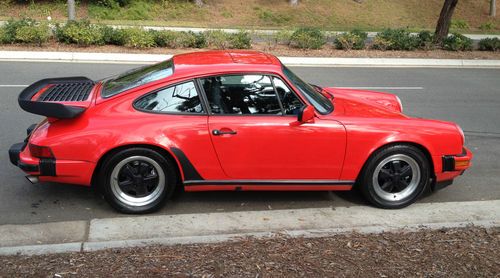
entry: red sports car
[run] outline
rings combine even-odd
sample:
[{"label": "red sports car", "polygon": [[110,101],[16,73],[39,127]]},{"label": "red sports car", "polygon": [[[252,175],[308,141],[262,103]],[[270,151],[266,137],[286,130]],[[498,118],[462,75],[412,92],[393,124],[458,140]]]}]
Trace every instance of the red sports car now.
[{"label": "red sports car", "polygon": [[95,186],[101,189],[105,197],[116,210],[128,213],[144,213],[158,209],[178,187],[188,191],[233,190],[307,190],[350,190],[356,186],[373,205],[384,208],[401,208],[414,202],[426,188],[437,189],[448,185],[469,167],[472,154],[464,145],[464,133],[455,123],[408,117],[402,113],[402,106],[398,97],[387,93],[320,87],[303,81],[275,57],[266,53],[247,51],[209,51],[177,55],[169,60],[129,71],[117,76],[96,82],[84,77],[53,78],[39,81],[26,88],[19,96],[19,103],[23,110],[48,117],[41,122],[28,128],[28,137],[21,143],[13,145],[9,151],[11,162],[26,172],[31,182],[45,181]]}]

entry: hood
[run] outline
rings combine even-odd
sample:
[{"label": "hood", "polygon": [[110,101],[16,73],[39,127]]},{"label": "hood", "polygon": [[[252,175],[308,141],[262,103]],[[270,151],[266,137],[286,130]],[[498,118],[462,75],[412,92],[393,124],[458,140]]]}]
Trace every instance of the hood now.
[{"label": "hood", "polygon": [[332,94],[333,94],[335,103],[335,109],[342,110],[344,115],[365,117],[399,117],[397,118],[405,117],[402,113],[403,108],[398,97],[392,94],[387,93],[361,90],[345,89],[331,87],[323,89]]}]

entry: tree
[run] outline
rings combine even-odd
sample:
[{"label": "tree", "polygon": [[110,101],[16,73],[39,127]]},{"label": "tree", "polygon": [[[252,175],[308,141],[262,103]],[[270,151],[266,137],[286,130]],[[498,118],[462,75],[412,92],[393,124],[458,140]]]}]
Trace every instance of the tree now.
[{"label": "tree", "polygon": [[490,11],[489,15],[493,17],[497,16],[496,15],[496,0],[490,0]]},{"label": "tree", "polygon": [[441,43],[448,35],[450,27],[452,15],[458,2],[458,0],[445,0],[440,15],[439,20],[438,20],[435,32],[435,42],[437,43]]},{"label": "tree", "polygon": [[67,1],[68,9],[68,20],[70,21],[74,21],[75,19],[76,12],[75,9],[75,0],[69,0]]}]

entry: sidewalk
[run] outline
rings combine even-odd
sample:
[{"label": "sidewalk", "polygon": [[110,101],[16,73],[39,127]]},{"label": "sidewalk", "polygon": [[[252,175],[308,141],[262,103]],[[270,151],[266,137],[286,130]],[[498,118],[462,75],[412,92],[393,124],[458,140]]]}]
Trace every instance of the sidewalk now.
[{"label": "sidewalk", "polygon": [[[470,68],[474,67],[481,68],[500,68],[500,60],[452,59],[432,59],[410,58],[342,58],[320,57],[278,57],[284,64],[292,66],[338,66],[361,67],[437,67],[460,68]],[[139,64],[159,62],[170,58],[173,55],[151,54],[133,54],[111,53],[70,52],[19,51],[0,51],[0,61],[16,61],[39,62],[63,62],[96,63],[135,63]]]},{"label": "sidewalk", "polygon": [[282,234],[292,237],[305,237],[309,238],[330,236],[341,233],[355,232],[366,233],[379,233],[389,231],[413,231],[421,229],[433,229],[461,227],[472,225],[489,228],[487,227],[500,227],[500,200],[487,201],[435,203],[420,203],[401,210],[385,210],[364,206],[328,208],[234,212],[124,217],[105,219],[93,219],[89,221],[79,221],[48,223],[29,225],[0,225],[0,255],[19,254],[38,254],[87,251],[92,251],[104,249],[142,246],[224,242],[234,240],[240,240],[247,237],[267,238]]}]

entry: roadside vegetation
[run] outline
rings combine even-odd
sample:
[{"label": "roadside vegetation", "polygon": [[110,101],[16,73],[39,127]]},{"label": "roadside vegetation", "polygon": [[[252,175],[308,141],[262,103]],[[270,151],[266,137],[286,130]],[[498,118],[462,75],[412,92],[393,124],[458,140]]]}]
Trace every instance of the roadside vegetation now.
[{"label": "roadside vegetation", "polygon": [[[342,49],[347,51],[354,50],[373,49],[386,51],[393,50],[405,51],[441,49],[452,51],[470,51],[474,49],[472,40],[458,33],[454,33],[437,45],[434,39],[434,34],[428,31],[422,31],[418,33],[412,33],[407,29],[386,29],[380,32],[373,38],[368,38],[367,33],[359,30],[334,34],[325,32],[318,28],[310,27],[291,30],[283,30],[270,35],[261,35],[242,30],[235,33],[230,33],[219,30],[212,30],[198,33],[192,32],[161,30],[147,30],[140,27],[116,28],[101,24],[94,24],[87,20],[77,21],[71,21],[66,24],[52,23],[25,18],[18,20],[10,20],[0,28],[0,44],[20,44],[38,46],[42,46],[47,43],[54,42],[82,47],[112,45],[141,49],[158,47],[171,49],[182,48],[233,49],[251,49],[253,40],[266,42],[270,49],[279,46],[300,49]],[[500,51],[498,38],[487,38],[480,41],[477,48],[483,51]]]},{"label": "roadside vegetation", "polygon": [[[205,4],[202,8],[188,0],[78,0],[76,14],[79,19],[86,18],[93,22],[134,25],[183,26],[219,28],[228,28],[261,29],[265,28],[280,29],[284,26],[291,29],[308,26],[330,31],[345,31],[355,29],[367,31],[381,31],[387,27],[398,28],[408,28],[413,31],[434,29],[443,1],[429,0],[367,0],[363,1],[343,0],[301,0],[298,6],[290,6],[288,1],[234,0],[204,0]],[[489,17],[489,4],[487,0],[465,0],[459,2],[454,13],[451,29],[452,32],[468,33],[500,33],[500,17]],[[12,17],[17,18],[27,17],[42,20],[50,16],[54,22],[65,22],[67,18],[66,0],[1,0],[0,5],[0,19],[7,20]]]}]

